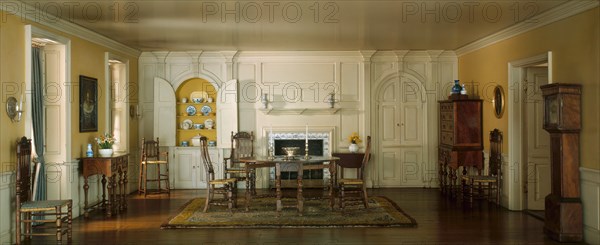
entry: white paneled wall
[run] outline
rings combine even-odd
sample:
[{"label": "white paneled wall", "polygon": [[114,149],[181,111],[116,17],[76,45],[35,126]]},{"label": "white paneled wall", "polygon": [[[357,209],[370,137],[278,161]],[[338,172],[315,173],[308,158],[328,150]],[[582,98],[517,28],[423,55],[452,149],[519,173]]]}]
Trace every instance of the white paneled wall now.
[{"label": "white paneled wall", "polygon": [[[457,58],[453,52],[437,50],[427,51],[361,51],[301,52],[285,51],[263,52],[259,51],[151,52],[142,53],[139,64],[140,94],[143,116],[140,122],[140,137],[153,138],[154,93],[152,84],[155,77],[167,80],[175,90],[185,80],[196,77],[205,79],[220,87],[229,79],[237,79],[237,90],[238,100],[236,117],[225,116],[217,121],[217,128],[235,128],[256,133],[256,151],[260,154],[266,153],[266,139],[262,133],[265,128],[282,126],[303,127],[307,124],[310,128],[334,127],[332,143],[334,152],[348,151],[347,135],[357,131],[363,138],[370,134],[374,139],[373,160],[369,167],[368,179],[370,186],[392,187],[397,186],[437,186],[437,167],[436,163],[437,147],[437,100],[445,98],[452,82],[457,76]],[[393,178],[383,183],[383,173],[388,169],[375,167],[382,165],[377,139],[382,133],[379,128],[383,117],[378,111],[378,92],[382,85],[399,82],[402,94],[395,103],[402,112],[401,121],[403,129],[397,138],[404,143],[393,146],[398,148],[398,160],[385,163],[394,169]],[[330,92],[335,92],[336,112],[330,113],[325,99]],[[229,132],[219,132],[218,147],[227,148],[229,144]],[[267,110],[261,110],[260,95],[268,93],[269,105]]]},{"label": "white paneled wall", "polygon": [[600,171],[586,168],[580,168],[581,183],[581,199],[583,207],[583,211],[584,217],[583,216],[584,230],[584,240],[589,244],[600,244]]},{"label": "white paneled wall", "polygon": [[14,236],[15,228],[14,230],[15,218],[14,208],[15,194],[15,172],[5,172],[0,174],[0,244],[9,244],[14,243]]}]

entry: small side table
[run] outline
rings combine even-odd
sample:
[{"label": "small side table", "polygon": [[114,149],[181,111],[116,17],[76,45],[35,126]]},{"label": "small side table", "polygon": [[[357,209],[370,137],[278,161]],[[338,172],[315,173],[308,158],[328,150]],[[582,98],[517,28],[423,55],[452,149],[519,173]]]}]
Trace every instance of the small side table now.
[{"label": "small side table", "polygon": [[[84,181],[84,217],[89,217],[89,211],[99,206],[105,207],[107,217],[112,216],[113,212],[120,212],[126,210],[127,206],[125,196],[125,187],[127,184],[127,172],[128,154],[115,154],[110,157],[87,157],[81,158]],[[94,175],[102,175],[102,200],[97,203],[92,205],[88,205],[88,188],[89,190],[88,178]],[[108,200],[106,197],[106,191],[108,191]]]}]

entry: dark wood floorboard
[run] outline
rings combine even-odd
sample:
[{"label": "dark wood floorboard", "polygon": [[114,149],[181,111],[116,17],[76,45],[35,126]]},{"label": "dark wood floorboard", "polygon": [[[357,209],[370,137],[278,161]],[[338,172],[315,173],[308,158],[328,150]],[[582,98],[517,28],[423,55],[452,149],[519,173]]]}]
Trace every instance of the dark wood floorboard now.
[{"label": "dark wood floorboard", "polygon": [[[414,228],[321,228],[293,229],[289,228],[275,229],[177,229],[160,230],[160,225],[178,212],[181,207],[192,198],[204,196],[205,190],[176,190],[171,192],[170,200],[166,194],[149,196],[145,199],[137,195],[130,195],[128,201],[129,209],[123,214],[110,218],[105,218],[99,213],[93,213],[87,220],[80,216],[74,222],[73,244],[287,244],[462,244],[557,244],[543,235],[543,222],[523,212],[510,211],[485,202],[475,203],[473,208],[467,209],[458,201],[444,198],[437,189],[419,189],[377,189],[369,190],[369,194],[386,196],[394,201],[418,222],[418,227]],[[56,243],[53,237],[34,237],[30,244],[49,244]]]}]

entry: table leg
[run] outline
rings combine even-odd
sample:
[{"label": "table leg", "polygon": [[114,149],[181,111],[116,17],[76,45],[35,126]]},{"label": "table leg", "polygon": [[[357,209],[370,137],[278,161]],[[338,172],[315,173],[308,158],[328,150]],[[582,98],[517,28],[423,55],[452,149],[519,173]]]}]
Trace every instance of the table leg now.
[{"label": "table leg", "polygon": [[[112,206],[113,204],[111,199],[114,191],[113,186],[114,179],[114,175],[109,177],[108,178],[108,185],[106,185],[106,186],[108,193],[108,199],[106,200],[107,206],[107,216],[110,217],[112,216]],[[103,201],[105,197],[103,190]],[[105,181],[103,178],[103,186]]]},{"label": "table leg", "polygon": [[[245,198],[245,205],[246,213],[247,211],[248,213],[251,200],[252,199],[251,188],[248,182],[250,181],[247,179],[246,183]],[[249,164],[251,163],[246,163],[245,166],[245,176],[248,178],[250,173]]]},{"label": "table leg", "polygon": [[297,169],[298,167],[297,182],[297,200],[298,212],[301,217],[303,214],[303,207],[304,203],[303,192],[303,165],[302,163],[298,163]]},{"label": "table leg", "polygon": [[335,186],[334,186],[336,181],[335,178],[337,177],[336,170],[336,163],[335,161],[331,161],[329,165],[330,176],[329,181],[329,197],[330,207],[333,211],[335,202],[334,190]]},{"label": "table leg", "polygon": [[84,191],[84,216],[85,218],[89,217],[88,206],[88,189],[89,191],[88,177],[84,177],[84,187],[83,185]]},{"label": "table leg", "polygon": [[276,177],[276,200],[277,198],[276,204],[277,210],[277,214],[278,218],[281,214],[282,208],[282,202],[281,197],[282,199],[281,184],[281,172],[280,163],[276,163],[275,167]]},{"label": "table leg", "polygon": [[127,209],[127,205],[126,198],[127,193],[126,193],[128,181],[127,178],[127,172],[128,174],[127,167],[127,163],[126,161],[125,166],[123,173],[123,209]]},{"label": "table leg", "polygon": [[124,210],[125,196],[124,176],[123,173],[122,168],[119,169],[121,169],[118,174],[119,178],[119,182],[118,184],[119,188],[119,192],[117,197],[119,200],[119,210],[122,211]]},{"label": "table leg", "polygon": [[102,187],[102,204],[103,208],[106,208],[106,183],[107,185],[106,175],[102,175],[102,181],[101,179]]}]

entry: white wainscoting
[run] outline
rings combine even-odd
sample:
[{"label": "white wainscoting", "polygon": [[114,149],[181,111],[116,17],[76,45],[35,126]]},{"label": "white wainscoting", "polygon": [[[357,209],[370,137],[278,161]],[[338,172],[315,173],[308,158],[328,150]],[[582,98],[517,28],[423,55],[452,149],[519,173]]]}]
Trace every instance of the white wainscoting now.
[{"label": "white wainscoting", "polygon": [[13,236],[14,236],[15,212],[14,214],[15,178],[15,172],[5,172],[0,174],[0,244],[9,244],[14,243]]},{"label": "white wainscoting", "polygon": [[581,190],[581,199],[583,207],[584,239],[588,244],[600,244],[600,171],[587,168],[580,168]]}]

